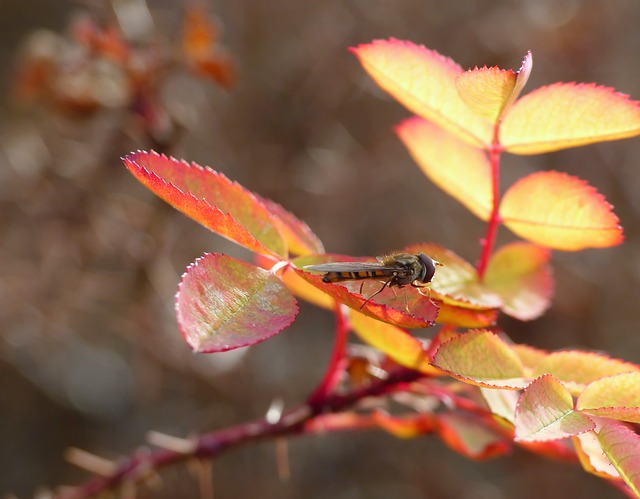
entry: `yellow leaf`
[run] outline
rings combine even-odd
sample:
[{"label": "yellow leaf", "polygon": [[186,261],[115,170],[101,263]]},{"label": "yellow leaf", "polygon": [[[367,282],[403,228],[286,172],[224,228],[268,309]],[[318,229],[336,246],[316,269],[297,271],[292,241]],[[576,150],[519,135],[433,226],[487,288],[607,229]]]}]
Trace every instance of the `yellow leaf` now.
[{"label": "yellow leaf", "polygon": [[505,70],[495,67],[490,68],[484,67],[463,72],[456,80],[456,87],[461,98],[475,113],[492,123],[496,123],[504,107],[509,100],[515,87],[517,74],[511,70]]},{"label": "yellow leaf", "polygon": [[469,145],[430,121],[415,117],[401,122],[396,129],[397,134],[421,169],[437,186],[464,205],[473,213],[484,221],[489,219],[492,204],[491,169],[485,151]]},{"label": "yellow leaf", "polygon": [[470,109],[461,98],[456,89],[455,81],[463,71],[461,67],[450,59],[434,51],[408,41],[390,40],[377,40],[369,44],[363,44],[353,50],[365,69],[381,88],[385,90],[411,111],[434,122],[466,141],[478,147],[486,147],[491,143],[493,136],[493,125]]},{"label": "yellow leaf", "polygon": [[599,142],[628,138],[640,134],[640,104],[609,88],[592,84],[559,83],[542,87],[520,98],[506,114],[500,128],[500,142],[508,152],[518,154],[536,154]]},{"label": "yellow leaf", "polygon": [[350,316],[352,326],[356,334],[365,342],[383,352],[400,365],[428,374],[439,375],[440,371],[430,365],[430,359],[421,342],[402,329],[369,317],[352,309]]},{"label": "yellow leaf", "polygon": [[551,171],[532,174],[518,181],[509,188],[503,197],[500,208],[500,216],[505,225],[520,237],[547,247],[560,250],[573,251],[588,248],[610,247],[621,243],[623,239],[621,228],[611,206],[601,194],[583,180],[558,172]]}]

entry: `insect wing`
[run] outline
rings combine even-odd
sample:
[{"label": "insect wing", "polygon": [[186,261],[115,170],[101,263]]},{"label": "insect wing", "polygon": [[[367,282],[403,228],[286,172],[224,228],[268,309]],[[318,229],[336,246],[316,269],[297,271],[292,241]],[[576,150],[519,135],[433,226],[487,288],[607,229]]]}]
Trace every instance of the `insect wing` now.
[{"label": "insect wing", "polygon": [[354,280],[381,279],[394,278],[398,273],[400,268],[396,266],[389,266],[374,262],[338,262],[334,263],[329,263],[304,267],[305,270],[324,272],[323,282],[338,282]]},{"label": "insect wing", "polygon": [[390,266],[375,262],[334,262],[324,264],[312,265],[303,267],[304,270],[319,272],[349,272],[372,271],[398,271],[398,266]]}]

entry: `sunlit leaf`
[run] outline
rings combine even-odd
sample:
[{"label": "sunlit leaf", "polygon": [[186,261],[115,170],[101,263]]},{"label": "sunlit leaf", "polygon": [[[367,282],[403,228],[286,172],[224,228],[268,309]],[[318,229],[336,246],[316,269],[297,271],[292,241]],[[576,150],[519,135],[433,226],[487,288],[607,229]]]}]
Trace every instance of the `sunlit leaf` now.
[{"label": "sunlit leaf", "polygon": [[[418,290],[410,286],[406,286],[401,289],[387,288],[372,299],[366,300],[382,287],[382,283],[374,280],[354,281],[345,281],[341,283],[326,283],[322,281],[322,273],[310,272],[301,269],[308,265],[332,262],[353,262],[372,261],[372,258],[354,257],[331,254],[298,257],[292,261],[294,271],[303,279],[337,301],[359,312],[387,323],[409,328],[422,328],[434,325],[438,310],[437,306],[426,297],[419,294]],[[359,292],[362,284],[362,294]]]},{"label": "sunlit leaf", "polygon": [[276,276],[265,270],[225,255],[213,254],[206,254],[188,267],[180,283],[176,303],[178,321],[183,337],[195,352],[213,352],[224,351],[254,344],[266,340],[291,324],[297,313],[298,309],[295,298]]},{"label": "sunlit leaf", "polygon": [[317,306],[330,310],[334,310],[335,299],[299,275],[299,273],[288,267],[282,270],[281,277],[285,285],[297,296]]},{"label": "sunlit leaf", "polygon": [[276,255],[283,258],[287,256],[286,244],[274,221],[274,217],[260,200],[250,192],[218,172],[152,152],[136,152],[123,158],[125,165],[140,182],[157,195],[179,210],[211,230],[251,250],[261,253]]},{"label": "sunlit leaf", "polygon": [[588,385],[580,395],[575,406],[584,412],[594,415],[632,422],[640,424],[640,372],[636,371],[602,378]]},{"label": "sunlit leaf", "polygon": [[506,226],[518,235],[532,242],[554,249],[573,251],[588,248],[610,247],[623,242],[622,230],[618,224],[618,218],[613,214],[611,205],[595,189],[582,180],[563,173],[550,171],[536,173],[523,178],[511,186],[504,195],[500,208],[500,216]]},{"label": "sunlit leaf", "polygon": [[480,391],[485,401],[493,414],[499,416],[512,424],[514,423],[516,406],[519,398],[519,393],[512,390],[502,390],[480,387]]},{"label": "sunlit leaf", "polygon": [[622,373],[638,371],[639,367],[634,364],[629,363],[592,352],[572,351],[553,352],[547,356],[533,369],[533,376],[538,376],[544,374],[551,374],[563,382],[574,395],[579,395],[587,385],[603,377]]},{"label": "sunlit leaf", "polygon": [[471,459],[480,460],[488,459],[505,454],[511,449],[510,441],[506,440],[504,436],[493,430],[476,418],[467,414],[456,412],[438,414],[438,433],[446,444],[455,451]]},{"label": "sunlit leaf", "polygon": [[461,98],[456,88],[455,81],[463,71],[461,67],[453,61],[423,46],[415,45],[410,41],[390,40],[377,40],[353,49],[364,68],[380,87],[389,93],[412,112],[431,121],[477,147],[486,147],[492,143],[493,125],[470,109]]},{"label": "sunlit leaf", "polygon": [[485,221],[489,219],[492,204],[491,169],[485,152],[464,142],[435,124],[418,117],[413,117],[402,122],[396,128],[397,134],[423,172],[440,188],[465,206],[478,217]]},{"label": "sunlit leaf", "polygon": [[268,199],[260,198],[263,203],[274,217],[274,222],[285,240],[289,252],[295,255],[320,254],[324,253],[324,248],[322,243],[305,222],[300,220],[290,212],[286,210],[280,205]]},{"label": "sunlit leaf", "polygon": [[526,345],[522,344],[513,344],[511,347],[521,360],[524,366],[527,377],[535,377],[533,374],[535,368],[549,353],[547,351]]},{"label": "sunlit leaf", "polygon": [[620,475],[636,496],[640,496],[640,436],[635,432],[624,424],[614,421],[603,419],[601,427],[598,432],[598,439],[604,451],[609,459]]},{"label": "sunlit leaf", "polygon": [[548,249],[525,242],[516,242],[504,246],[495,252],[488,265],[484,279],[485,286],[499,295],[503,301],[502,310],[509,315],[522,320],[530,320],[538,317],[548,308],[553,291],[553,280],[549,263],[550,253]]},{"label": "sunlit leaf", "polygon": [[507,151],[518,154],[536,154],[610,140],[622,139],[640,134],[640,107],[638,102],[629,100],[628,96],[615,92],[613,89],[592,84],[558,83],[537,89],[516,101],[505,116],[500,129],[500,141]]},{"label": "sunlit leaf", "polygon": [[444,265],[437,269],[430,286],[433,298],[455,306],[483,309],[499,307],[502,303],[501,298],[478,281],[477,269],[453,252],[435,244],[427,243],[421,243],[404,248],[407,253],[424,253]]},{"label": "sunlit leaf", "polygon": [[534,380],[522,393],[518,402],[515,415],[515,439],[522,441],[541,441],[561,439],[576,435],[596,428],[594,422],[586,415],[573,410],[573,398],[568,389],[557,379],[550,375],[544,375]]},{"label": "sunlit leaf", "polygon": [[590,431],[574,436],[572,439],[579,459],[585,471],[604,478],[620,478],[620,475],[604,452],[595,431]]},{"label": "sunlit leaf", "polygon": [[527,385],[527,381],[523,378],[523,367],[521,361],[505,342],[493,333],[481,330],[469,332],[453,339],[442,345],[435,354],[432,364],[448,373],[452,376],[463,381],[480,386],[515,389],[522,388]]},{"label": "sunlit leaf", "polygon": [[455,81],[456,87],[461,98],[473,112],[492,123],[496,123],[501,114],[504,107],[509,100],[515,87],[517,74],[513,71],[492,67],[477,68],[477,67],[460,74]]},{"label": "sunlit leaf", "polygon": [[464,328],[481,328],[491,326],[495,324],[498,316],[498,310],[494,308],[481,307],[460,301],[456,301],[457,305],[432,298],[439,308],[438,315],[436,321],[439,324],[451,325]]},{"label": "sunlit leaf", "polygon": [[352,310],[350,315],[351,319],[351,324],[355,333],[366,343],[383,352],[400,365],[428,374],[439,374],[439,371],[430,365],[430,359],[422,343],[405,331],[395,326],[374,319]]}]

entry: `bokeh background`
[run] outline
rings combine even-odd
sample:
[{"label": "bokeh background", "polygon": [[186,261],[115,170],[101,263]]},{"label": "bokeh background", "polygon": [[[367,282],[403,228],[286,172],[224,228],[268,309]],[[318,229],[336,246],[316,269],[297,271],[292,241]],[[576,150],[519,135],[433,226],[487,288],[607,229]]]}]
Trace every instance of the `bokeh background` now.
[{"label": "bokeh background", "polygon": [[[347,47],[390,36],[422,43],[456,60],[464,67],[491,65],[517,69],[526,50],[533,51],[534,69],[526,90],[557,81],[598,82],[640,99],[640,3],[633,0],[439,1],[417,0],[212,0],[206,5],[223,27],[221,42],[237,65],[236,85],[228,89],[176,67],[157,77],[158,96],[167,114],[154,134],[141,133],[141,124],[119,94],[117,75],[99,70],[77,83],[73,67],[60,85],[93,89],[101,105],[88,109],[73,108],[46,95],[31,100],[16,92],[16,75],[35,46],[46,53],[78,55],[68,44],[70,26],[82,15],[138,33],[150,33],[164,51],[179,37],[184,9],[183,1],[144,0],[0,0],[0,320],[0,493],[29,498],[46,487],[77,483],[88,475],[64,460],[65,448],[78,447],[111,459],[142,445],[149,429],[182,437],[262,416],[275,399],[289,406],[302,401],[320,378],[331,348],[333,317],[302,302],[298,321],[276,338],[251,348],[222,355],[194,356],[178,334],[172,301],[184,267],[207,250],[249,259],[251,254],[214,235],[155,199],[124,168],[118,158],[131,150],[161,146],[173,155],[208,165],[281,204],[309,223],[331,252],[370,256],[422,241],[437,242],[475,262],[484,225],[427,181],[394,136],[392,126],[409,114],[374,86]],[[516,450],[513,456],[483,463],[468,462],[431,437],[402,442],[380,432],[299,438],[289,442],[291,478],[278,477],[275,445],[267,443],[234,450],[213,463],[216,497],[341,498],[448,498],[619,497],[619,493],[573,465],[551,462]],[[548,349],[579,348],[608,352],[612,356],[640,363],[640,142],[637,138],[539,156],[504,158],[504,185],[532,170],[555,169],[575,174],[595,185],[612,203],[625,229],[626,243],[613,249],[553,254],[557,297],[545,317],[529,323],[500,320],[513,340]],[[198,483],[184,466],[163,472],[163,487],[140,497],[197,497]],[[503,228],[499,241],[514,239]]]}]

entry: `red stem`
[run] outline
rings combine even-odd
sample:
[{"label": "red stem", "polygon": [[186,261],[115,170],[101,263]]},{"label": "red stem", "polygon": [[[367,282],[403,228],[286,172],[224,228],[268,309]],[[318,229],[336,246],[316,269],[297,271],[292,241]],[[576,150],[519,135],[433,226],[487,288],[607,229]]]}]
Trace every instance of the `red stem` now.
[{"label": "red stem", "polygon": [[423,374],[407,369],[401,368],[390,373],[387,378],[349,392],[339,394],[335,393],[327,394],[325,398],[316,400],[316,405],[305,404],[286,411],[278,421],[274,423],[263,418],[205,434],[198,438],[189,452],[184,452],[168,449],[163,449],[154,451],[142,450],[119,462],[117,470],[109,476],[95,476],[80,486],[54,496],[60,499],[84,499],[114,488],[125,483],[134,483],[145,478],[151,472],[167,466],[197,458],[211,458],[230,448],[279,436],[301,434],[307,432],[304,424],[317,417],[330,412],[340,412],[366,397],[379,396],[395,390],[406,389],[413,382],[421,378]]},{"label": "red stem", "polygon": [[344,358],[347,340],[350,328],[346,307],[335,301],[336,330],[333,349],[330,360],[322,380],[318,386],[308,398],[308,405],[315,406],[321,404],[332,391],[339,381],[339,377],[342,371],[341,366]]},{"label": "red stem", "polygon": [[499,127],[497,124],[494,130],[494,136],[492,145],[488,152],[491,166],[492,186],[492,208],[485,237],[481,240],[481,254],[477,266],[477,270],[479,278],[482,282],[495,242],[497,232],[501,222],[499,214],[500,195],[499,186],[500,160],[502,149],[499,143],[498,133]]}]

